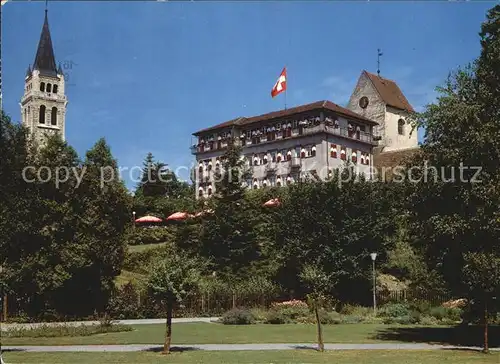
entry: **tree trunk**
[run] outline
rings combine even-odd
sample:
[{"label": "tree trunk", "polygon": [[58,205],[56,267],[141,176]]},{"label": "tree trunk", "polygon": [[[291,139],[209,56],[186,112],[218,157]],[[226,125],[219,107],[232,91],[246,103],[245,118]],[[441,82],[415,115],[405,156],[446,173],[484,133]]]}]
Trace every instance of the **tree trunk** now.
[{"label": "tree trunk", "polygon": [[237,293],[233,292],[232,299],[232,308],[235,309],[236,307],[236,294]]},{"label": "tree trunk", "polygon": [[171,341],[172,327],[172,318],[173,308],[171,303],[169,303],[167,307],[166,331],[163,353],[161,354],[167,355],[165,354],[170,354]]},{"label": "tree trunk", "polygon": [[315,299],[314,306],[315,313],[317,325],[318,345],[318,350],[322,352],[324,351],[324,346],[322,334],[322,330],[321,323],[319,315],[318,305],[316,300]]},{"label": "tree trunk", "polygon": [[488,313],[487,300],[485,300],[484,313],[484,341],[483,352],[485,353],[489,353],[488,340]]}]

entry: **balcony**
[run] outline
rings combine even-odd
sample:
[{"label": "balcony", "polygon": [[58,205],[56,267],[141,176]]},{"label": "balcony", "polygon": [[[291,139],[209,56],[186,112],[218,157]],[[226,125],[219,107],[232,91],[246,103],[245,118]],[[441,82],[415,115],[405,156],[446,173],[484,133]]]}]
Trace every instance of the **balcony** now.
[{"label": "balcony", "polygon": [[289,162],[292,169],[300,169],[301,167],[301,158],[297,157],[293,157]]},{"label": "balcony", "polygon": [[275,173],[276,173],[277,167],[277,166],[276,162],[268,162],[265,166],[265,171],[267,175],[271,175]]},{"label": "balcony", "polygon": [[374,136],[370,134],[365,132],[359,131],[358,132],[354,130],[351,131],[347,128],[334,127],[330,126],[326,126],[326,131],[331,134],[336,135],[355,140],[359,140],[366,143],[375,144]]}]

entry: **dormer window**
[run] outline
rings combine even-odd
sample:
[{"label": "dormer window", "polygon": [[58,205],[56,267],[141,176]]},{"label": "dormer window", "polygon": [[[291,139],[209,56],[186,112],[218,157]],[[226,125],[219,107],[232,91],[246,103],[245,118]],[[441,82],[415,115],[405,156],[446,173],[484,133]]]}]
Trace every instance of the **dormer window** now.
[{"label": "dormer window", "polygon": [[405,123],[404,119],[399,119],[398,122],[398,134],[400,135],[404,135]]}]

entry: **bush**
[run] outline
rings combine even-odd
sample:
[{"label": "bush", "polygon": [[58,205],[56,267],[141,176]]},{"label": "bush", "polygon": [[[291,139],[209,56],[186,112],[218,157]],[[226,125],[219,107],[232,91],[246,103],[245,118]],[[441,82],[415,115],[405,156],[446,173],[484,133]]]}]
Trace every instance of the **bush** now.
[{"label": "bush", "polygon": [[430,326],[432,325],[436,325],[438,322],[434,317],[430,316],[422,316],[419,323],[422,325]]},{"label": "bush", "polygon": [[116,290],[109,303],[109,310],[112,317],[118,319],[135,319],[142,318],[141,312],[141,308],[139,302],[139,292],[135,285],[129,282],[121,288]]},{"label": "bush", "polygon": [[270,310],[267,314],[264,321],[265,324],[284,324],[293,323],[293,322],[290,318],[286,316],[281,312],[277,310]]},{"label": "bush", "polygon": [[388,304],[384,306],[380,309],[379,314],[380,316],[394,318],[409,317],[410,315],[410,311],[409,307],[405,304],[397,303],[393,304]]},{"label": "bush", "polygon": [[80,326],[65,324],[53,326],[45,325],[29,328],[10,328],[2,333],[3,337],[13,338],[28,337],[32,338],[43,337],[50,337],[87,336],[112,332],[117,332],[132,331],[132,326],[111,324],[107,325],[80,325]]},{"label": "bush", "polygon": [[246,325],[255,323],[255,317],[252,312],[246,309],[239,308],[235,308],[223,314],[221,318],[221,322],[225,325]]},{"label": "bush", "polygon": [[386,324],[393,324],[406,325],[415,324],[415,323],[412,319],[412,317],[408,315],[409,316],[393,317],[386,317],[383,319],[383,323]]},{"label": "bush", "polygon": [[447,307],[437,306],[439,307],[434,307],[430,309],[430,316],[434,317],[436,320],[440,321],[444,321],[448,323],[453,323],[457,321],[460,321],[462,313],[462,310],[459,308],[445,308]]}]

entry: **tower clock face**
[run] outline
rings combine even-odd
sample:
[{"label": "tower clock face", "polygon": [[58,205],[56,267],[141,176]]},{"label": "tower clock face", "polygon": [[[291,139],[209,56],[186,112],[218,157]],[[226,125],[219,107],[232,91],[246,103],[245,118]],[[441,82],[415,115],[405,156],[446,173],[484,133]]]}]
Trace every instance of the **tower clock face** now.
[{"label": "tower clock face", "polygon": [[359,101],[359,106],[364,109],[368,106],[369,102],[368,98],[365,96],[363,96]]}]

